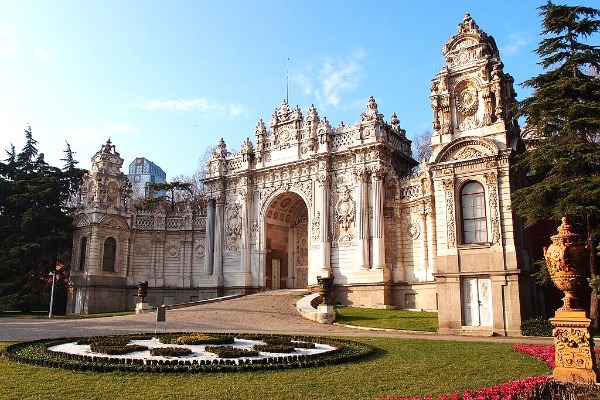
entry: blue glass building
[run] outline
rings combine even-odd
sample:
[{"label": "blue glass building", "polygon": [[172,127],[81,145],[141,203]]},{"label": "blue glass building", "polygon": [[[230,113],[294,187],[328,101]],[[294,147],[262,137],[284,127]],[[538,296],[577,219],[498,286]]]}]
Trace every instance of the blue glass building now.
[{"label": "blue glass building", "polygon": [[166,183],[166,174],[160,167],[144,157],[137,157],[129,166],[128,178],[132,184],[134,198],[146,197],[147,195],[151,195],[147,190],[147,185],[150,183]]}]

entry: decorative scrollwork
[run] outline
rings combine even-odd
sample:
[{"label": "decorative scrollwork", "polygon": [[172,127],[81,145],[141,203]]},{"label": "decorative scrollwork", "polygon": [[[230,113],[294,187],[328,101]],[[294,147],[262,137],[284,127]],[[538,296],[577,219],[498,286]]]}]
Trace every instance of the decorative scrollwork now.
[{"label": "decorative scrollwork", "polygon": [[239,215],[238,208],[238,204],[233,204],[228,207],[229,211],[229,216],[227,219],[226,231],[227,235],[228,243],[229,244],[235,243],[241,235],[242,225],[242,219]]},{"label": "decorative scrollwork", "polygon": [[341,227],[341,228],[346,230],[349,229],[351,223],[354,222],[356,209],[356,203],[351,197],[350,193],[350,189],[347,187],[344,191],[340,199],[337,203],[335,208],[337,216],[337,220]]},{"label": "decorative scrollwork", "polygon": [[319,241],[320,235],[320,211],[317,211],[314,218],[312,222],[312,239],[315,243]]}]

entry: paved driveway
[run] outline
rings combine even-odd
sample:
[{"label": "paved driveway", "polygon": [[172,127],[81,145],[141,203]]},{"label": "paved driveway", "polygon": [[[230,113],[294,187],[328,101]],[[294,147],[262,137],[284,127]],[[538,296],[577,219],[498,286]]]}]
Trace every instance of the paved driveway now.
[{"label": "paved driveway", "polygon": [[[394,332],[356,329],[343,326],[319,324],[301,317],[296,310],[295,304],[301,292],[292,290],[273,290],[227,300],[167,311],[166,324],[159,322],[158,331],[244,332],[306,334],[337,336],[373,336],[443,340],[478,341],[492,341],[518,343],[552,343],[551,339],[529,338],[510,338],[500,337],[488,338],[426,334],[412,334],[398,331]],[[30,340],[70,336],[84,336],[152,332],[156,330],[155,313],[146,314],[99,318],[79,319],[34,319],[0,318],[0,341]]]}]

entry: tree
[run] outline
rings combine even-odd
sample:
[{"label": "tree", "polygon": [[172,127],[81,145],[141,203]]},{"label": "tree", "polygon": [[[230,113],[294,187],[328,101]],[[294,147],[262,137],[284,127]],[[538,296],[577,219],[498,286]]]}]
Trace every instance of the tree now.
[{"label": "tree", "polygon": [[174,181],[166,183],[148,183],[148,191],[155,193],[166,192],[166,194],[161,196],[156,197],[152,196],[145,199],[142,203],[145,208],[150,208],[157,204],[162,200],[167,200],[170,205],[170,211],[175,211],[175,205],[178,200],[176,195],[180,191],[184,191],[191,195],[192,194],[191,185],[193,184],[179,181]]},{"label": "tree", "polygon": [[416,134],[412,142],[412,151],[415,159],[419,162],[424,158],[427,162],[432,155],[431,140],[432,134],[428,129],[418,134]]},{"label": "tree", "polygon": [[[596,254],[594,245],[600,233],[600,144],[596,139],[600,130],[600,80],[594,72],[600,67],[600,47],[589,44],[585,41],[600,30],[600,10],[587,7],[558,5],[549,1],[539,8],[542,19],[542,34],[547,36],[539,44],[535,52],[543,59],[539,63],[544,69],[543,73],[526,81],[521,85],[533,88],[533,94],[517,104],[517,116],[525,117],[528,125],[537,130],[542,139],[536,142],[536,146],[519,156],[515,165],[516,170],[525,173],[531,184],[514,192],[512,202],[514,209],[524,220],[527,227],[549,218],[556,221],[565,216],[585,229],[590,256],[590,271],[593,278],[596,274]],[[599,325],[597,288],[593,286],[590,314],[597,329]]]},{"label": "tree", "polygon": [[57,264],[69,263],[72,243],[72,214],[68,204],[73,187],[80,185],[83,171],[75,167],[76,162],[72,159],[69,167],[64,170],[51,166],[45,162],[43,153],[38,152],[30,127],[25,130],[26,144],[17,155],[13,146],[5,162],[0,162],[0,306],[8,307],[27,303],[29,298],[34,294],[39,293],[47,280],[48,272],[55,270]]}]

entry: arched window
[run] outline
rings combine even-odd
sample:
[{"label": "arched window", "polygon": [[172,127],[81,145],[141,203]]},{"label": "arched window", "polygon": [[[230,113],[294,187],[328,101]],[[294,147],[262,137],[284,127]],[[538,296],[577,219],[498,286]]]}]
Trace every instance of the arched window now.
[{"label": "arched window", "polygon": [[85,268],[86,255],[87,245],[87,239],[84,235],[81,240],[80,244],[79,255],[79,259],[78,266],[79,270],[84,270]]},{"label": "arched window", "polygon": [[105,240],[104,244],[103,253],[103,262],[102,271],[112,272],[115,270],[116,248],[116,242],[114,238],[110,237]]},{"label": "arched window", "polygon": [[460,193],[461,197],[462,238],[464,243],[482,243],[487,241],[487,230],[485,208],[484,190],[482,185],[477,182],[470,182],[463,186]]}]

